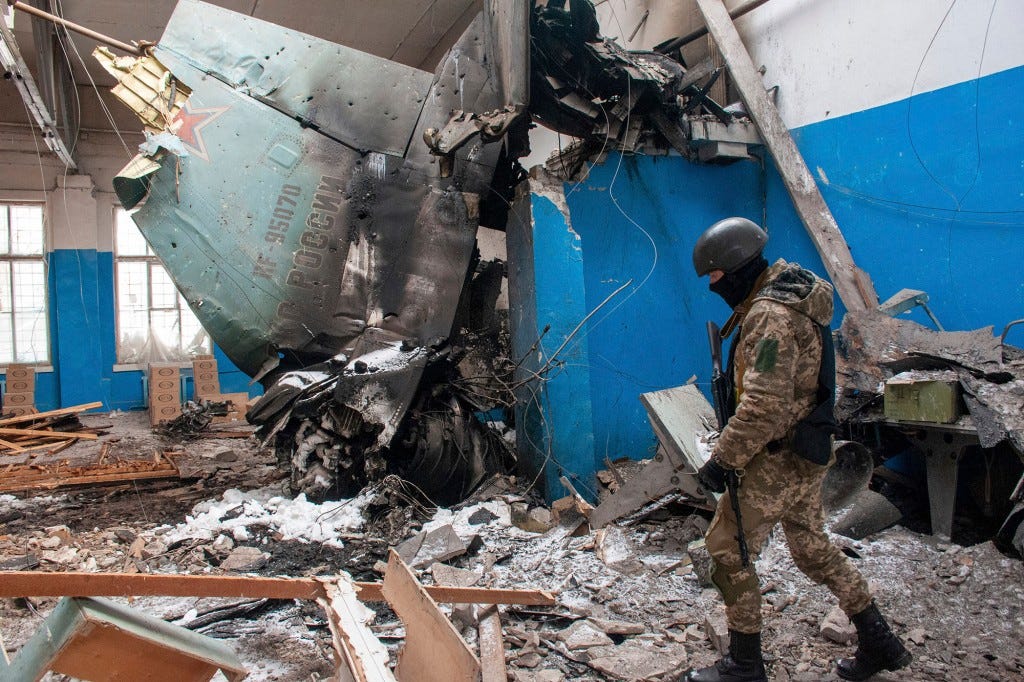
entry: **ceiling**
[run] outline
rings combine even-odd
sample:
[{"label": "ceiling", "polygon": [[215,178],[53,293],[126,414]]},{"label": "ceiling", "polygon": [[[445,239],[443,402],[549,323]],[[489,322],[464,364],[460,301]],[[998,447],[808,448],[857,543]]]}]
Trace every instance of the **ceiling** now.
[{"label": "ceiling", "polygon": [[[476,15],[482,5],[482,0],[300,0],[214,0],[212,4],[409,65],[432,71],[438,61]],[[47,4],[66,19],[126,43],[139,40],[158,41],[176,5],[176,0],[51,0],[31,3],[45,8]],[[69,55],[82,101],[83,127],[110,127],[100,115],[91,116],[88,99],[96,100],[92,83],[101,88],[109,88],[115,82],[90,55],[98,42],[80,35],[72,34],[74,46]],[[32,72],[36,73],[36,49],[31,22],[40,20],[15,10],[14,33],[23,57]],[[27,119],[14,85],[0,82],[0,122],[26,123]]]}]

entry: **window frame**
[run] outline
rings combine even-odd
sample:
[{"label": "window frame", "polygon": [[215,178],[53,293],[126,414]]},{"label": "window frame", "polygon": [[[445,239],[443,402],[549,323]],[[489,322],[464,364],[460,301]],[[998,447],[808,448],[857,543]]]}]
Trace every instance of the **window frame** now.
[{"label": "window frame", "polygon": [[[182,316],[184,311],[195,317],[195,315],[174,283],[166,267],[152,249],[147,240],[144,255],[123,255],[118,252],[119,215],[123,215],[125,220],[131,220],[131,212],[115,204],[112,208],[112,250],[113,254],[115,337],[115,371],[145,370],[148,366],[148,362],[126,362],[122,353],[121,286],[120,263],[141,263],[146,265],[146,309],[147,334],[151,333],[154,312],[176,312],[179,342],[182,348],[185,340],[182,336]],[[175,307],[154,307],[153,298],[153,267],[161,268],[174,288]],[[192,358],[172,361],[165,364],[178,364],[182,367],[191,367]],[[213,353],[212,339],[207,331],[205,353]]]},{"label": "window frame", "polygon": [[[49,283],[49,269],[47,205],[44,199],[35,199],[0,196],[0,209],[5,215],[5,228],[7,232],[7,253],[0,252],[0,263],[9,263],[8,283],[11,297],[11,307],[9,313],[11,320],[11,334],[12,357],[10,361],[0,360],[0,373],[6,374],[7,367],[12,364],[27,365],[39,371],[52,371],[52,360],[53,344],[51,322],[51,307]],[[42,267],[42,315],[45,328],[45,349],[43,358],[31,361],[18,361],[18,353],[15,274],[14,264],[19,262],[39,262]],[[11,209],[18,207],[31,207],[39,209],[41,238],[40,254],[16,254],[12,252],[13,242],[12,231],[13,227]]]}]

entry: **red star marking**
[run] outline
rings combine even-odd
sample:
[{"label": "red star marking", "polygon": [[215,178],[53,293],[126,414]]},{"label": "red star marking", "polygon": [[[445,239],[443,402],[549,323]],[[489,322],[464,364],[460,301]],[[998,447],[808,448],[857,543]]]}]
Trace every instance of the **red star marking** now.
[{"label": "red star marking", "polygon": [[191,153],[206,161],[210,160],[202,133],[202,129],[229,109],[229,107],[192,108],[187,99],[171,123],[171,131],[175,133]]}]

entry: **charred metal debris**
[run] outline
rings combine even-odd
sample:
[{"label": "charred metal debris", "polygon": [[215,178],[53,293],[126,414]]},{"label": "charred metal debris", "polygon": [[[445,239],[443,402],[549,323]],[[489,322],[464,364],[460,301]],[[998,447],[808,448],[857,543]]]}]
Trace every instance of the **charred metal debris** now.
[{"label": "charred metal debris", "polygon": [[[507,330],[493,327],[494,305],[504,275],[502,262],[481,263],[458,304],[470,324],[436,346],[425,347],[395,342],[357,360],[344,354],[284,375],[269,385],[265,398],[248,414],[251,421],[262,426],[258,435],[275,443],[281,465],[291,471],[292,487],[315,497],[350,495],[370,481],[395,473],[415,483],[434,503],[447,504],[463,499],[491,472],[509,469],[514,461],[513,449],[503,437],[512,428],[512,373]],[[659,53],[627,51],[599,34],[594,6],[588,1],[535,3],[530,12],[529,103],[481,113],[456,110],[443,128],[425,129],[423,139],[437,159],[441,177],[457,174],[455,152],[474,140],[503,142],[488,197],[480,206],[480,223],[502,229],[514,188],[526,175],[516,159],[529,153],[528,130],[535,122],[578,139],[559,161],[555,173],[572,177],[586,159],[611,148],[633,151],[642,146],[675,150],[694,159],[705,139],[692,140],[691,129],[732,123],[736,118],[706,95],[722,71],[702,66],[690,72],[681,62]],[[739,121],[740,136],[755,145],[758,141],[747,118]],[[410,385],[401,367],[423,367],[418,386]],[[499,425],[476,416],[501,412]],[[378,411],[381,405],[391,406],[393,413]]]},{"label": "charred metal debris", "polygon": [[[390,473],[406,477],[439,505],[463,498],[490,472],[506,469],[514,458],[501,430],[511,428],[513,394],[507,330],[494,305],[504,275],[501,261],[479,262],[474,241],[479,225],[503,230],[516,185],[526,176],[518,160],[529,152],[528,130],[538,123],[576,138],[559,170],[571,176],[585,160],[607,149],[672,149],[701,161],[746,158],[748,144],[758,143],[752,127],[706,96],[721,71],[703,65],[692,70],[668,55],[626,50],[599,35],[594,5],[588,0],[488,3],[431,74],[195,0],[180,0],[163,36],[140,57],[117,57],[103,47],[95,55],[119,81],[112,92],[137,114],[147,135],[138,155],[114,178],[115,191],[207,330],[236,366],[263,384],[266,394],[247,414],[290,472],[294,489],[317,497],[345,495]],[[728,141],[708,152],[715,126],[729,129]]]},{"label": "charred metal debris", "polygon": [[851,437],[873,449],[879,462],[910,451],[923,455],[932,534],[948,537],[954,532],[954,512],[968,504],[988,521],[997,542],[1024,555],[1024,476],[1020,475],[1024,457],[1024,351],[1005,342],[1010,325],[997,337],[991,327],[968,331],[936,331],[908,320],[898,320],[879,311],[848,312],[836,336],[838,401],[837,416]]}]

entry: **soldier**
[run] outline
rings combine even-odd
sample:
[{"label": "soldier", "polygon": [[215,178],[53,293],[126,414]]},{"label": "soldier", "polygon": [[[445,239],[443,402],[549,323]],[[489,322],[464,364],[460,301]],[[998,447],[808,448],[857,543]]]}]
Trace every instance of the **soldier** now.
[{"label": "soldier", "polygon": [[[726,409],[731,416],[721,433],[712,457],[697,474],[704,487],[715,492],[725,492],[727,476],[737,475],[740,516],[750,552],[756,557],[773,527],[781,522],[794,563],[814,582],[828,586],[856,627],[860,641],[854,657],[837,661],[839,677],[849,680],[865,680],[883,669],[896,670],[909,665],[911,657],[874,604],[865,579],[825,534],[820,482],[833,458],[831,447],[835,383],[833,347],[829,325],[833,313],[832,286],[803,267],[780,260],[769,266],[762,253],[768,235],[752,221],[736,217],[716,222],[701,235],[692,253],[697,276],[710,276],[710,290],[722,297],[734,311],[723,329],[723,336],[737,335],[731,346],[727,371],[733,394]],[[712,561],[712,578],[726,605],[730,637],[729,653],[711,667],[688,672],[680,679],[691,682],[746,681],[767,680],[761,649],[761,596],[754,564],[744,565],[739,549],[737,521],[727,492],[720,500],[705,539]]]}]

